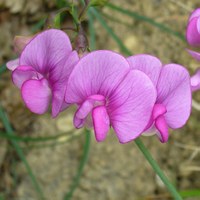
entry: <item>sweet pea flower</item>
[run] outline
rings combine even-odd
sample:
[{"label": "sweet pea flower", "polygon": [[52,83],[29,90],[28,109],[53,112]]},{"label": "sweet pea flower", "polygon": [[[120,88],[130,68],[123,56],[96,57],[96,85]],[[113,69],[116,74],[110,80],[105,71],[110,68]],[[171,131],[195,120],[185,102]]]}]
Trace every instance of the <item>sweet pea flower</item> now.
[{"label": "sweet pea flower", "polygon": [[74,124],[76,128],[80,128],[89,123],[93,126],[96,139],[99,142],[105,139],[110,128],[112,126],[121,144],[122,143],[126,143],[138,137],[142,132],[146,126],[151,116],[152,109],[156,99],[156,91],[150,79],[142,72],[138,70],[131,71],[128,63],[125,58],[118,54],[107,50],[98,50],[90,53],[81,58],[69,77],[68,84],[66,91],[65,101],[69,104],[76,104],[78,108],[74,116]]},{"label": "sweet pea flower", "polygon": [[192,46],[200,46],[200,8],[198,8],[194,10],[190,16],[188,22],[186,33],[186,38],[188,43]]},{"label": "sweet pea flower", "polygon": [[76,51],[72,51],[72,47],[69,39],[67,35],[62,31],[54,29],[50,29],[35,36],[23,49],[19,57],[19,61],[14,68],[12,72],[12,78],[13,82],[21,91],[21,95],[25,104],[32,112],[37,114],[41,114],[45,113],[48,109],[50,104],[52,104],[52,116],[56,117],[59,113],[61,111],[68,106],[64,101],[64,95],[68,78],[75,65],[79,59],[78,55]]},{"label": "sweet pea flower", "polygon": [[191,77],[191,86],[192,92],[194,92],[200,89],[200,69],[198,69],[195,74]]},{"label": "sweet pea flower", "polygon": [[148,125],[145,129],[145,135],[151,135],[152,133],[156,133],[162,143],[169,141],[168,140],[168,128],[175,129],[182,127],[188,119],[190,115],[191,107],[191,97],[190,78],[189,74],[185,68],[177,64],[168,64],[163,66],[159,59],[155,57],[148,55],[142,54],[140,55],[132,56],[127,59],[130,65],[133,70],[140,70],[143,72],[151,79],[157,90],[157,98],[153,109],[151,118]]}]

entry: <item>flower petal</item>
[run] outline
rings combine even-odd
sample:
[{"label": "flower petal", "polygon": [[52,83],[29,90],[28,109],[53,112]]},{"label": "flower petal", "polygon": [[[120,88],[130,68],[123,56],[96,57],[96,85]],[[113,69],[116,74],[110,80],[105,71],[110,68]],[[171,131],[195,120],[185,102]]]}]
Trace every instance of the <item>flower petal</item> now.
[{"label": "flower petal", "polygon": [[51,99],[51,91],[48,85],[48,83],[46,79],[43,79],[39,80],[28,80],[23,84],[21,89],[22,97],[24,101],[26,106],[34,113],[39,114],[44,114],[48,109]]},{"label": "flower petal", "polygon": [[49,78],[51,83],[52,83],[52,91],[53,89],[52,96],[52,116],[55,117],[62,111],[63,104],[65,104],[64,99],[65,95],[65,91],[67,86],[68,79],[72,71],[79,60],[79,59],[78,55],[76,51],[74,51],[70,53],[67,59],[62,70],[57,70],[57,68],[53,69],[50,74]]},{"label": "flower petal", "polygon": [[160,116],[155,120],[155,124],[156,128],[160,131],[156,133],[162,143],[164,143],[168,141],[168,136],[169,136],[167,123],[166,122],[164,116]]},{"label": "flower petal", "polygon": [[198,53],[198,52],[187,49],[188,53],[194,58],[199,61],[200,61],[200,53]]},{"label": "flower petal", "polygon": [[200,8],[198,8],[194,10],[191,14],[189,18],[189,22],[190,21],[194,18],[196,17],[200,17]]},{"label": "flower petal", "polygon": [[26,81],[30,79],[38,79],[42,77],[38,77],[38,74],[37,73],[32,67],[28,66],[20,66],[16,68],[12,73],[12,79],[14,84],[19,88],[21,88],[22,84]]},{"label": "flower petal", "polygon": [[162,104],[166,107],[167,111],[166,115],[165,113],[165,118],[167,123],[170,128],[179,128],[183,126],[189,118],[191,109],[191,96],[190,77],[188,71],[183,67],[179,65],[175,64],[168,64],[163,67],[160,76],[158,83],[157,88],[158,95],[157,102]]},{"label": "flower petal", "polygon": [[48,30],[43,32],[35,36],[26,46],[21,54],[20,59],[20,65],[26,65],[31,66],[36,69],[39,73],[44,74],[42,75],[46,74],[54,68],[55,68],[56,66],[57,70],[62,70],[66,60],[66,57],[71,53],[72,49],[70,41],[67,35],[62,31],[54,29],[50,29]]},{"label": "flower petal", "polygon": [[93,109],[92,114],[93,123],[96,139],[99,142],[104,141],[106,137],[110,127],[110,122],[109,117],[107,113],[106,108],[105,106],[98,106]]},{"label": "flower petal", "polygon": [[118,54],[111,51],[103,50],[99,50],[88,54],[81,59],[76,66],[69,77],[68,84],[66,92],[65,101],[68,103],[75,103],[80,104],[90,96],[95,94],[99,94],[104,96],[108,98],[117,87],[118,85],[123,79],[130,69],[129,65],[125,58]]},{"label": "flower petal", "polygon": [[76,117],[80,119],[83,119],[87,117],[88,115],[92,110],[95,106],[105,105],[105,97],[100,95],[94,95],[90,96],[87,100],[83,102],[79,108],[76,113]]},{"label": "flower petal", "polygon": [[127,59],[130,65],[131,69],[135,69],[139,70],[143,72],[151,79],[155,86],[156,86],[159,76],[162,66],[162,64],[159,59],[153,56],[145,54],[139,54],[141,55],[137,55],[129,57]]},{"label": "flower petal", "polygon": [[138,70],[132,70],[125,78],[117,88],[114,92],[109,100],[108,111],[110,118],[111,124],[115,131],[117,135],[120,142],[125,143],[130,141],[136,138],[143,132],[149,121],[151,116],[152,110],[156,100],[156,91],[154,86],[151,80],[142,72]]},{"label": "flower petal", "polygon": [[193,76],[192,76],[190,80],[191,80],[191,86],[192,92],[193,92],[200,89],[200,70],[199,68]]},{"label": "flower petal", "polygon": [[200,18],[195,17],[195,18],[192,19],[188,24],[186,32],[186,38],[188,43],[192,46],[200,46],[200,34],[198,30],[199,30],[199,28]]},{"label": "flower petal", "polygon": [[75,113],[73,121],[75,127],[78,129],[83,127],[85,123],[85,119],[81,119],[76,116],[76,113]]},{"label": "flower petal", "polygon": [[156,118],[157,118],[161,115],[165,114],[167,111],[164,105],[160,104],[155,104],[153,110],[152,114],[153,116],[154,121]]},{"label": "flower petal", "polygon": [[7,68],[12,71],[14,71],[19,65],[19,59],[18,58],[13,60],[12,60],[6,63]]}]

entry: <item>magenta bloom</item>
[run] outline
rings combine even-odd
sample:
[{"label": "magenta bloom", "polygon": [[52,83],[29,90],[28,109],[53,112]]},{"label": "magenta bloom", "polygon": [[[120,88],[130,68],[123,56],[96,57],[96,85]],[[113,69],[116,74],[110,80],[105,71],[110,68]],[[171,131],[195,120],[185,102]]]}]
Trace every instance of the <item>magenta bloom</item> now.
[{"label": "magenta bloom", "polygon": [[167,142],[168,138],[168,128],[176,129],[181,127],[185,124],[188,119],[190,115],[191,107],[191,98],[190,77],[186,69],[180,65],[174,64],[170,64],[162,66],[162,63],[155,57],[148,55],[140,55],[132,56],[127,59],[129,63],[131,68],[135,70],[140,70],[144,72],[150,78],[157,89],[157,99],[153,110],[151,119],[146,129],[147,135],[149,131],[150,132],[155,131],[159,138],[161,142]]},{"label": "magenta bloom", "polygon": [[125,58],[118,54],[111,51],[103,50],[99,50],[88,54],[80,60],[74,69],[69,78],[65,99],[68,104],[77,104],[78,108],[74,117],[74,124],[76,128],[81,128],[87,123],[93,122],[92,123],[97,141],[102,141],[105,139],[111,125],[115,131],[120,142],[123,143],[129,142],[139,136],[147,125],[156,99],[156,91],[150,79],[143,73],[138,70],[131,71],[128,63]]},{"label": "magenta bloom", "polygon": [[[190,80],[191,82],[191,88],[192,92],[194,92],[200,89],[200,69],[197,69],[196,73],[192,76]],[[195,59],[198,61],[200,61],[200,53],[199,53],[195,51],[189,50],[187,48],[188,53]]]},{"label": "magenta bloom", "polygon": [[53,117],[57,116],[59,112],[67,106],[64,102],[64,95],[66,88],[68,78],[75,65],[79,59],[78,55],[76,51],[72,51],[72,47],[69,39],[67,35],[62,31],[54,29],[50,29],[41,33],[37,35],[26,45],[21,54],[18,61],[14,61],[15,66],[9,65],[11,67],[13,83],[21,90],[21,94],[25,104],[31,111],[37,114],[41,114],[45,113],[48,109],[50,104],[52,103],[52,115]]},{"label": "magenta bloom", "polygon": [[200,69],[198,69],[195,74],[191,77],[191,88],[193,92],[196,91],[200,89]]},{"label": "magenta bloom", "polygon": [[189,18],[187,27],[186,36],[187,42],[192,46],[200,46],[200,8],[199,8],[195,10],[194,10]]}]

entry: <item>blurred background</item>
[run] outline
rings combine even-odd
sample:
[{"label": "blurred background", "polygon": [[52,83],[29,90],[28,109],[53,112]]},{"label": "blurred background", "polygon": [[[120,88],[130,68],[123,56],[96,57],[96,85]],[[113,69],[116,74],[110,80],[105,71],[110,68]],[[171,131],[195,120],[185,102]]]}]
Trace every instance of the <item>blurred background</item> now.
[{"label": "blurred background", "polygon": [[[100,144],[96,142],[93,134],[88,135],[84,130],[75,130],[72,123],[73,117],[72,109],[62,113],[55,119],[51,119],[50,112],[41,116],[37,116],[29,111],[22,102],[19,90],[12,84],[10,71],[5,70],[5,62],[16,57],[12,44],[15,35],[31,35],[42,30],[46,16],[63,7],[71,1],[60,0],[0,0],[0,122],[0,200],[38,200],[44,195],[44,199],[53,200],[69,199],[80,200],[166,200],[172,199],[162,182],[155,174],[133,141],[132,143],[120,145],[114,133],[110,132],[106,140]],[[200,4],[198,0],[120,0],[116,1],[110,0],[109,4],[90,13],[84,24],[92,49],[108,49],[120,52],[124,55],[146,53],[159,57],[163,63],[175,62],[183,65],[193,74],[200,64],[190,57],[186,51],[187,45],[184,38],[188,16],[193,9],[197,8]],[[168,144],[161,144],[156,137],[145,137],[141,138],[163,170],[184,198],[190,200],[200,200],[200,111],[193,108],[191,117],[184,128],[171,132]],[[67,14],[63,22],[64,27],[72,24],[70,15]],[[200,101],[200,92],[196,92],[193,97],[196,101]],[[73,31],[67,31],[73,42],[74,36]],[[81,10],[80,2],[74,0],[74,4]]]}]

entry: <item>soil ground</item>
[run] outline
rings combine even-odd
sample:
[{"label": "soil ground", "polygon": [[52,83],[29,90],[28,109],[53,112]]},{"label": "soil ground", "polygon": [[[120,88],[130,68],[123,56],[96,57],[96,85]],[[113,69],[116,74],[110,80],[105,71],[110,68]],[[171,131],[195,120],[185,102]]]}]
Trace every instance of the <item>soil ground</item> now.
[{"label": "soil ground", "polygon": [[[66,132],[64,136],[54,141],[40,145],[35,143],[21,143],[27,159],[33,171],[37,178],[47,200],[61,200],[64,194],[68,191],[83,152],[84,134],[76,130],[71,133],[72,127],[72,111],[65,111],[55,120],[51,119],[50,113],[40,116],[36,116],[28,111],[23,104],[18,90],[11,82],[10,73],[6,72],[0,79],[0,102],[7,112],[12,125],[16,133],[20,136],[51,136]],[[72,199],[77,200],[166,200],[172,199],[160,180],[155,174],[136,146],[134,142],[123,145],[119,144],[115,135],[111,132],[104,143],[96,143],[93,133],[88,162],[86,166],[78,188],[75,192]],[[156,137],[145,137],[141,138],[163,170],[180,191],[200,188],[200,122],[200,112],[194,109],[187,124],[184,128],[171,132],[169,142],[165,144],[161,144]],[[108,8],[103,8],[103,13],[115,18],[117,22],[107,18],[106,20],[123,42],[134,54],[143,53],[152,54],[159,57],[164,63],[174,62],[185,66],[193,74],[200,64],[192,59],[185,50],[188,46],[183,41],[144,22],[136,20],[113,11]],[[54,10],[55,6],[54,1],[42,0],[0,0],[0,63],[4,63],[13,57],[12,40],[15,35],[30,35],[34,26],[47,12]],[[0,138],[0,195],[5,196],[5,200],[37,200],[38,198],[25,168],[8,141]],[[189,13],[200,4],[198,0],[187,1],[183,0],[122,0],[114,1],[115,4],[152,18],[158,22],[162,23],[171,28],[184,34]],[[109,49],[120,52],[118,46],[98,22],[94,22],[97,33],[97,49]],[[81,135],[70,142],[65,142],[72,134]],[[195,100],[200,100],[200,92],[194,95]],[[3,126],[0,121],[0,130],[4,131]],[[187,199],[195,200],[195,197]]]}]

